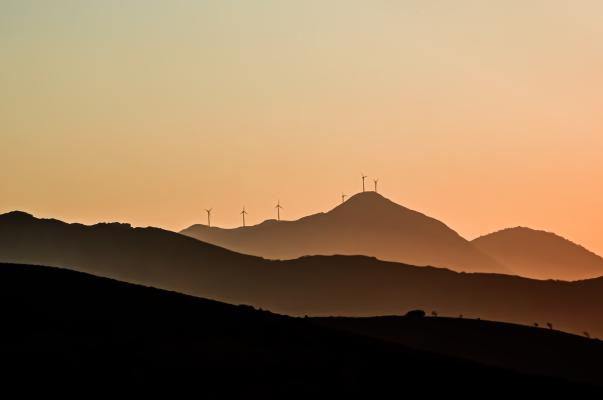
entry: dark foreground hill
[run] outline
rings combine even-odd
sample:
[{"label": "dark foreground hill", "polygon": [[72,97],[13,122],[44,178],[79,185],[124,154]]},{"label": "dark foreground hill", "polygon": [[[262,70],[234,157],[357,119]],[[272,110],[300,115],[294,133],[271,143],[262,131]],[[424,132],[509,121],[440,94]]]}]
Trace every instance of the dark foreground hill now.
[{"label": "dark foreground hill", "polygon": [[603,276],[603,258],[581,246],[553,233],[521,227],[517,227],[503,230],[479,237],[472,242],[478,249],[507,266],[517,275],[538,279],[549,279],[576,280]]},{"label": "dark foreground hill", "polygon": [[4,388],[21,385],[21,392],[33,388],[45,391],[60,389],[85,390],[82,394],[127,387],[141,392],[168,390],[172,396],[179,391],[202,398],[382,398],[416,393],[477,394],[528,394],[575,396],[595,391],[596,387],[573,384],[563,380],[516,373],[454,358],[411,349],[403,346],[324,327],[310,319],[285,317],[243,306],[234,306],[55,268],[0,264],[0,301],[3,323],[0,333],[0,377]]},{"label": "dark foreground hill", "polygon": [[413,348],[467,359],[487,365],[496,366],[524,373],[561,377],[577,381],[603,385],[603,341],[570,334],[543,327],[534,327],[490,321],[461,318],[434,317],[414,318],[392,316],[388,317],[349,318],[340,317],[318,318],[313,320],[323,325],[407,346]]},{"label": "dark foreground hill", "polygon": [[327,212],[313,215],[294,221],[282,221],[270,220],[258,225],[231,229],[194,225],[180,232],[185,235],[242,253],[273,259],[292,259],[308,255],[363,255],[376,257],[380,259],[420,266],[429,265],[448,268],[458,271],[477,272],[509,272],[504,266],[483,253],[471,243],[440,221],[397,204],[374,192],[363,192],[355,195],[342,204]]},{"label": "dark foreground hill", "polygon": [[41,220],[24,213],[0,214],[0,261],[68,267],[80,271],[238,304],[249,304],[289,315],[350,316],[398,315],[409,309],[437,310],[441,315],[456,316],[460,314],[473,318],[513,322],[530,325],[552,323],[555,328],[580,334],[585,331],[596,337],[603,337],[603,278],[576,282],[540,281],[505,275],[473,273],[457,273],[449,270],[392,263],[361,256],[316,256],[287,261],[273,261],[235,253],[176,233],[153,228],[132,228],[124,224],[100,224],[92,226],[69,224],[54,220]]}]

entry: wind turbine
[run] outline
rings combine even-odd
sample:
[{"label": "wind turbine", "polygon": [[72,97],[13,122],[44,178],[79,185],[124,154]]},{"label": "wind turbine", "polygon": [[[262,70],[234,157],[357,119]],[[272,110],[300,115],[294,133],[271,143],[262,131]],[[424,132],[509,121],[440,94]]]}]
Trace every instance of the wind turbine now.
[{"label": "wind turbine", "polygon": [[211,227],[211,211],[214,209],[212,208],[208,209],[206,209],[204,210],[208,213],[207,214],[208,227]]},{"label": "wind turbine", "polygon": [[362,184],[363,190],[361,191],[365,192],[365,180],[367,177],[366,175],[362,174],[361,175],[362,180]]},{"label": "wind turbine", "polygon": [[280,221],[280,211],[283,207],[280,204],[280,199],[277,203],[276,207],[275,207],[277,210],[277,220]]},{"label": "wind turbine", "polygon": [[247,226],[246,225],[245,220],[245,215],[248,214],[245,209],[245,207],[243,207],[243,209],[241,213],[243,222],[243,227]]},{"label": "wind turbine", "polygon": [[373,180],[374,184],[374,191],[377,192],[378,192],[377,187],[378,187],[378,183],[379,179],[375,179]]},{"label": "wind turbine", "polygon": [[345,199],[347,195],[343,193],[341,194],[342,204],[345,202]]}]

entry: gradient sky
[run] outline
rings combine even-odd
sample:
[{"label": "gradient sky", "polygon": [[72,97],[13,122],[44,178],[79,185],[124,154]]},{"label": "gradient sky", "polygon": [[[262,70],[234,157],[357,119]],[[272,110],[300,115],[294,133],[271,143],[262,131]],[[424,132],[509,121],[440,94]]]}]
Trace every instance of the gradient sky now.
[{"label": "gradient sky", "polygon": [[275,217],[274,205],[280,198],[284,218],[293,219],[337,205],[342,191],[351,194],[361,189],[360,172],[380,178],[381,192],[394,201],[442,220],[468,238],[509,226],[520,225],[555,231],[603,255],[603,2],[599,0],[409,1],[380,0],[362,1],[226,1],[130,1],[0,0],[0,212],[21,209],[41,216],[81,222],[120,221],[178,229],[205,220],[204,208],[214,207],[213,223],[222,226],[238,226],[243,204],[249,212],[248,224]]}]

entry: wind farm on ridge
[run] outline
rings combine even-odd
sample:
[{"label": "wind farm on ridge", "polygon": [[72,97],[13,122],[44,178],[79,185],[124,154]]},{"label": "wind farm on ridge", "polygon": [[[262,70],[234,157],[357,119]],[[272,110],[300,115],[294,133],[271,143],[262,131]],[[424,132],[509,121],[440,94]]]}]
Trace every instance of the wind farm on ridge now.
[{"label": "wind farm on ridge", "polygon": [[[279,222],[281,221],[281,212],[284,208],[281,203],[279,199],[275,207],[277,215],[276,216],[276,221]],[[247,226],[246,216],[248,213],[244,206],[240,214],[242,217],[242,228]],[[213,210],[213,208],[205,209],[207,216],[207,226],[211,228],[211,213]],[[365,181],[368,176],[363,173],[361,174],[362,184],[362,193],[366,192]],[[374,188],[373,192],[378,193],[378,186],[379,178],[373,179]],[[343,204],[348,196],[347,194],[341,193],[341,203]]]}]

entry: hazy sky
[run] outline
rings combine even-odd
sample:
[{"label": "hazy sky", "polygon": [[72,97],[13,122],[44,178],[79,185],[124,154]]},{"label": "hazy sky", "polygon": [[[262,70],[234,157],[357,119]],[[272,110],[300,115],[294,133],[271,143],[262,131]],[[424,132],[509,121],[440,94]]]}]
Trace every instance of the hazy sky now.
[{"label": "hazy sky", "polygon": [[520,225],[555,231],[603,255],[603,1],[597,0],[494,0],[238,1],[123,1],[0,0],[0,212],[19,209],[41,216],[88,223],[112,220],[177,229],[206,220],[203,208],[214,207],[213,223],[223,226],[239,225],[242,205],[249,211],[248,224],[274,217],[277,199],[284,205],[283,218],[293,219],[337,205],[341,192],[351,194],[361,189],[360,172],[379,178],[382,193],[396,202],[439,218],[468,238],[509,226]]}]

